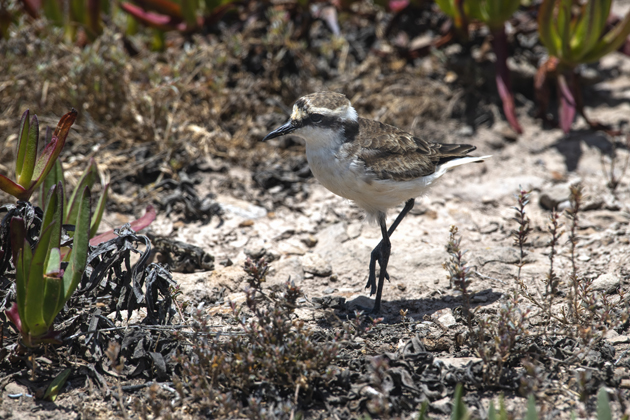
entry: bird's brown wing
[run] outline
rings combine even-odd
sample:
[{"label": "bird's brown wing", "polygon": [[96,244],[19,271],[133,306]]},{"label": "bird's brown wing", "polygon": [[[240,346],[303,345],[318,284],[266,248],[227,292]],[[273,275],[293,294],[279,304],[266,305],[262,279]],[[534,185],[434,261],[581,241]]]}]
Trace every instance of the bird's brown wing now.
[{"label": "bird's brown wing", "polygon": [[364,162],[367,171],[374,174],[377,179],[389,179],[397,181],[406,181],[429,175],[435,172],[438,165],[452,159],[465,156],[477,147],[465,144],[444,144],[427,142],[395,127],[371,120],[359,118],[359,131],[353,141],[348,146],[359,159]]}]

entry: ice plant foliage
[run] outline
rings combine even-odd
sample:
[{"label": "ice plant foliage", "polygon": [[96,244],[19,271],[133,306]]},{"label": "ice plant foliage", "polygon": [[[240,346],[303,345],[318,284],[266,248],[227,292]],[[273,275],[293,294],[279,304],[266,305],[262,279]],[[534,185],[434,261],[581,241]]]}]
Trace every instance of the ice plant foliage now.
[{"label": "ice plant foliage", "polygon": [[43,342],[56,342],[53,326],[54,320],[78,285],[86,266],[90,228],[90,190],[86,187],[81,191],[77,203],[78,207],[72,250],[63,257],[61,251],[62,226],[64,210],[63,186],[59,183],[49,190],[45,200],[45,208],[39,240],[33,251],[27,238],[25,222],[22,218],[16,217],[12,218],[10,227],[11,243],[14,264],[16,268],[16,281],[17,301],[6,314],[20,332],[25,346],[35,346]]},{"label": "ice plant foliage", "polygon": [[119,7],[139,22],[146,26],[162,31],[167,31],[174,30],[182,32],[191,32],[196,30],[205,25],[214,23],[221,19],[223,15],[234,7],[232,0],[205,0],[203,4],[200,4],[199,0],[183,0],[179,1],[163,0],[133,0],[136,4],[128,2],[121,2]]},{"label": "ice plant foliage", "polygon": [[14,196],[19,200],[27,201],[35,190],[44,180],[53,167],[64,145],[69,131],[77,116],[77,111],[73,109],[62,117],[53,133],[47,132],[46,145],[38,158],[37,155],[37,148],[39,137],[39,123],[35,114],[29,122],[29,110],[25,111],[22,117],[17,145],[16,182],[0,174],[0,189]]},{"label": "ice plant foliage", "polygon": [[511,127],[518,133],[522,133],[522,129],[518,121],[515,110],[514,96],[511,89],[510,74],[507,64],[508,51],[507,36],[505,32],[505,23],[520,6],[520,0],[437,0],[436,2],[443,12],[452,18],[456,29],[463,34],[467,34],[466,26],[469,19],[474,19],[482,22],[488,26],[492,35],[492,44],[496,57],[496,81],[497,89],[502,101],[504,113]]},{"label": "ice plant foliage", "polygon": [[[59,0],[22,0],[23,9],[32,19],[37,19],[43,16],[54,25],[60,27],[64,27],[64,31],[69,41],[78,40],[82,43],[87,39],[92,41],[102,33],[103,27],[103,21],[101,13],[105,13],[109,12],[109,2],[98,0],[70,0],[67,7],[66,2]],[[81,33],[85,34],[81,38],[77,35]]]},{"label": "ice plant foliage", "polygon": [[452,19],[456,31],[462,40],[468,40],[468,24],[467,13],[464,7],[464,0],[436,0],[436,3],[441,10]]},{"label": "ice plant foliage", "polygon": [[543,0],[538,15],[538,29],[540,40],[549,52],[549,60],[539,68],[535,84],[542,113],[546,112],[547,94],[545,87],[547,76],[552,73],[557,75],[560,104],[560,124],[565,133],[569,131],[577,110],[584,116],[582,107],[578,82],[573,71],[580,64],[594,62],[622,46],[630,33],[630,12],[621,22],[606,32],[606,23],[609,16],[612,0],[589,0],[585,2],[578,2],[574,0]]},{"label": "ice plant foliage", "polygon": [[[76,225],[79,207],[80,193],[87,187],[91,191],[97,182],[101,184],[101,192],[92,215],[89,237],[91,246],[96,246],[101,243],[112,239],[117,236],[113,229],[96,236],[104,212],[109,190],[109,184],[104,184],[97,166],[95,160],[92,158],[79,180],[68,201],[63,203],[65,211],[63,215],[64,225]],[[46,208],[46,201],[41,201],[46,195],[46,191],[59,183],[65,185],[65,180],[63,168],[61,163],[58,159],[53,168],[39,188],[40,196],[40,206],[44,211]],[[134,221],[130,222],[130,227],[135,231],[139,231],[149,226],[156,217],[156,212],[152,205],[148,205],[144,216]],[[68,232],[71,237],[73,232]]]},{"label": "ice plant foliage", "polygon": [[[101,183],[101,194],[98,199],[91,223],[90,232],[90,239],[95,236],[103,216],[104,211],[109,189],[109,184],[103,184],[99,170],[93,157],[89,162],[88,166],[82,174],[76,187],[73,191],[68,202],[64,202],[65,213],[64,216],[64,224],[71,225],[75,225],[78,216],[80,193],[87,187],[91,191],[97,182]],[[45,211],[45,203],[43,200],[46,191],[50,190],[51,187],[59,183],[65,184],[64,174],[61,162],[58,159],[54,167],[50,172],[40,187],[40,206]]]}]

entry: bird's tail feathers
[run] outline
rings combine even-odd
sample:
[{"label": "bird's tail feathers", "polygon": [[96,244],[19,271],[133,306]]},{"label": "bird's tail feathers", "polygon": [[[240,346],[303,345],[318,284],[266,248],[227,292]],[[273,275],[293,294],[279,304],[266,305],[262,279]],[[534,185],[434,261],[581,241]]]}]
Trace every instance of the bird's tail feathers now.
[{"label": "bird's tail feathers", "polygon": [[493,156],[491,155],[487,155],[485,156],[476,157],[474,156],[468,156],[460,158],[453,159],[448,161],[441,165],[440,164],[440,169],[445,170],[458,166],[469,163],[476,162],[480,162]]}]

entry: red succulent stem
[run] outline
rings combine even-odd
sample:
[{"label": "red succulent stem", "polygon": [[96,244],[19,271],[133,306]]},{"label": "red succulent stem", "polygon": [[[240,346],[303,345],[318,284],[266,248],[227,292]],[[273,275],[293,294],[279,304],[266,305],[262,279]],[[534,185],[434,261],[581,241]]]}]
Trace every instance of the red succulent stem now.
[{"label": "red succulent stem", "polygon": [[514,96],[511,90],[510,72],[507,65],[508,49],[507,36],[503,24],[498,28],[493,29],[492,34],[492,44],[496,57],[495,68],[496,66],[496,83],[499,94],[502,100],[504,112],[508,121],[511,126],[520,135],[523,131],[518,121],[515,110]]},{"label": "red succulent stem", "polygon": [[573,79],[574,75],[572,69],[559,72],[557,80],[558,80],[558,87],[560,102],[560,126],[565,133],[568,133],[574,120],[576,112],[576,103],[572,87],[574,86]]},{"label": "red succulent stem", "polygon": [[550,123],[550,120],[547,115],[547,112],[549,104],[550,89],[549,88],[549,79],[556,73],[559,61],[556,57],[551,56],[539,67],[534,79],[534,88],[536,100],[539,108],[537,116]]}]

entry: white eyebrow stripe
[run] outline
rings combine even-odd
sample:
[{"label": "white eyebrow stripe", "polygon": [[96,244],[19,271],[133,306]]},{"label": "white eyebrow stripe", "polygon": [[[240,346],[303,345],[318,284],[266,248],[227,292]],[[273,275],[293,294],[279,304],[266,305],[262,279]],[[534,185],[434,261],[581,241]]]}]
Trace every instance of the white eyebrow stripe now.
[{"label": "white eyebrow stripe", "polygon": [[[310,114],[317,113],[324,115],[338,117],[344,120],[358,121],[358,115],[355,109],[351,106],[345,105],[333,110],[327,108],[317,107],[310,107],[309,112]],[[299,110],[300,116],[304,116],[304,114]],[[295,109],[294,111],[294,115],[297,115]]]}]

